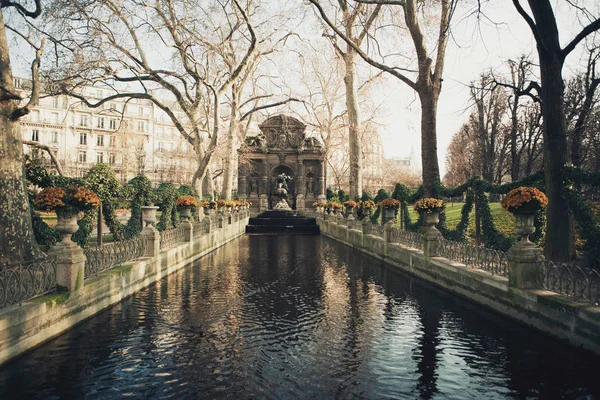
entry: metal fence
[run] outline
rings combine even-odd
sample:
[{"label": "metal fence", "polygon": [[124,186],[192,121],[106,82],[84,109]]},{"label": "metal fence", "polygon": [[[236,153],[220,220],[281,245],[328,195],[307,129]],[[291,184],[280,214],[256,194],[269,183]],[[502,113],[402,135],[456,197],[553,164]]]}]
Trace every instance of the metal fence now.
[{"label": "metal fence", "polygon": [[393,227],[391,231],[390,241],[396,243],[400,243],[407,246],[418,249],[423,249],[423,241],[422,236],[420,233],[408,231]]},{"label": "metal fence", "polygon": [[205,233],[206,229],[206,227],[205,223],[201,222],[198,222],[193,224],[193,236],[196,237],[200,236]]},{"label": "metal fence", "polygon": [[485,270],[495,275],[508,276],[508,258],[506,252],[491,249],[480,246],[457,242],[444,239],[440,239],[438,253],[441,256],[451,260],[460,262],[470,267]]},{"label": "metal fence", "polygon": [[45,294],[55,291],[56,287],[56,264],[54,259],[42,258],[25,263],[16,263],[0,266],[0,309]]},{"label": "metal fence", "polygon": [[581,302],[589,303],[595,305],[600,305],[600,273],[596,270],[592,268],[572,264],[560,263],[555,263],[540,256],[537,261],[537,282],[540,287],[547,290],[555,292]]},{"label": "metal fence", "polygon": [[128,261],[144,256],[146,252],[146,239],[141,235],[134,238],[97,247],[92,247],[84,248],[84,252],[86,256],[85,271],[84,277],[87,278],[95,275],[101,272],[120,265]]},{"label": "metal fence", "polygon": [[175,228],[163,231],[160,234],[160,249],[170,248],[176,244],[180,243],[185,241],[185,231],[183,226],[181,227]]},{"label": "metal fence", "polygon": [[384,228],[382,225],[376,224],[372,224],[371,229],[371,234],[375,236],[382,237],[383,239],[384,235]]}]

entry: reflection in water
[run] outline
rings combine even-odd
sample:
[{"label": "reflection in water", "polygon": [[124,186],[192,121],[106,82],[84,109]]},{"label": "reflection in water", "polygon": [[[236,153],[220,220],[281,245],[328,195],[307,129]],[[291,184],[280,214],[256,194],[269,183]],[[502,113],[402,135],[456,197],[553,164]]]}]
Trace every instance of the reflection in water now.
[{"label": "reflection in water", "polygon": [[135,398],[316,398],[424,399],[563,398],[594,398],[600,391],[600,382],[592,375],[599,359],[528,329],[399,272],[392,271],[360,253],[322,237],[271,237],[249,236],[233,242],[88,321],[0,370],[0,399],[23,398],[78,398],[107,399],[127,396]]}]

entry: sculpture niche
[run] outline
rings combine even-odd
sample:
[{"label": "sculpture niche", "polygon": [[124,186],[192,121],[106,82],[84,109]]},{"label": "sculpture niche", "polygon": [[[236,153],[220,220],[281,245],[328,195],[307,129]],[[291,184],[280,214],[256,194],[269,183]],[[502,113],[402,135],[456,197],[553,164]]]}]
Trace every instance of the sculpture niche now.
[{"label": "sculpture niche", "polygon": [[287,201],[288,196],[289,192],[289,188],[288,183],[292,178],[284,173],[281,173],[275,177],[275,187],[273,193],[273,195],[279,199],[273,208],[275,210],[291,210],[291,208]]}]

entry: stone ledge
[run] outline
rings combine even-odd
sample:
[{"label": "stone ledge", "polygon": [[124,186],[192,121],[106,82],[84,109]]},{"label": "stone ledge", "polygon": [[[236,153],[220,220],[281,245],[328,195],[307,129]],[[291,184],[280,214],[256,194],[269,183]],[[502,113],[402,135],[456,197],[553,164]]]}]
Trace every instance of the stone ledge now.
[{"label": "stone ledge", "polygon": [[243,219],[221,229],[216,229],[210,233],[195,237],[192,243],[186,243],[162,250],[156,259],[145,257],[106,271],[86,280],[84,287],[73,293],[56,293],[43,296],[25,302],[20,306],[15,304],[0,311],[0,365],[34,348],[59,335],[97,313],[120,302],[127,297],[159,280],[232,240],[244,234],[247,219]]},{"label": "stone ledge", "polygon": [[380,260],[392,267],[409,273],[449,291],[494,310],[543,332],[568,341],[574,345],[583,347],[600,355],[600,308],[576,302],[558,294],[544,290],[518,289],[509,286],[508,278],[491,274],[486,271],[467,267],[463,264],[440,257],[434,257],[428,260],[422,251],[396,243],[388,243],[386,255],[383,251],[376,251],[380,243],[383,250],[383,239],[369,235],[363,236],[359,231],[349,230],[344,225],[333,225],[318,219],[323,234]]}]

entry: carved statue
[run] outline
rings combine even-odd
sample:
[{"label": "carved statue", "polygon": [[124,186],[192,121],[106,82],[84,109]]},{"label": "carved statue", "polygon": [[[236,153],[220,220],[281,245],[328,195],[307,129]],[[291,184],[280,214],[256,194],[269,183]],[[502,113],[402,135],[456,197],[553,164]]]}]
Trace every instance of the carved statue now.
[{"label": "carved statue", "polygon": [[257,187],[258,181],[256,177],[257,176],[250,176],[249,181],[250,193],[256,193],[257,191]]},{"label": "carved statue", "polygon": [[275,189],[282,188],[286,190],[288,194],[289,192],[288,182],[293,179],[292,178],[284,173],[280,173],[275,179]]},{"label": "carved statue", "polygon": [[312,176],[308,175],[306,179],[306,191],[308,195],[313,194],[314,194],[314,183],[315,185],[314,179]]}]

